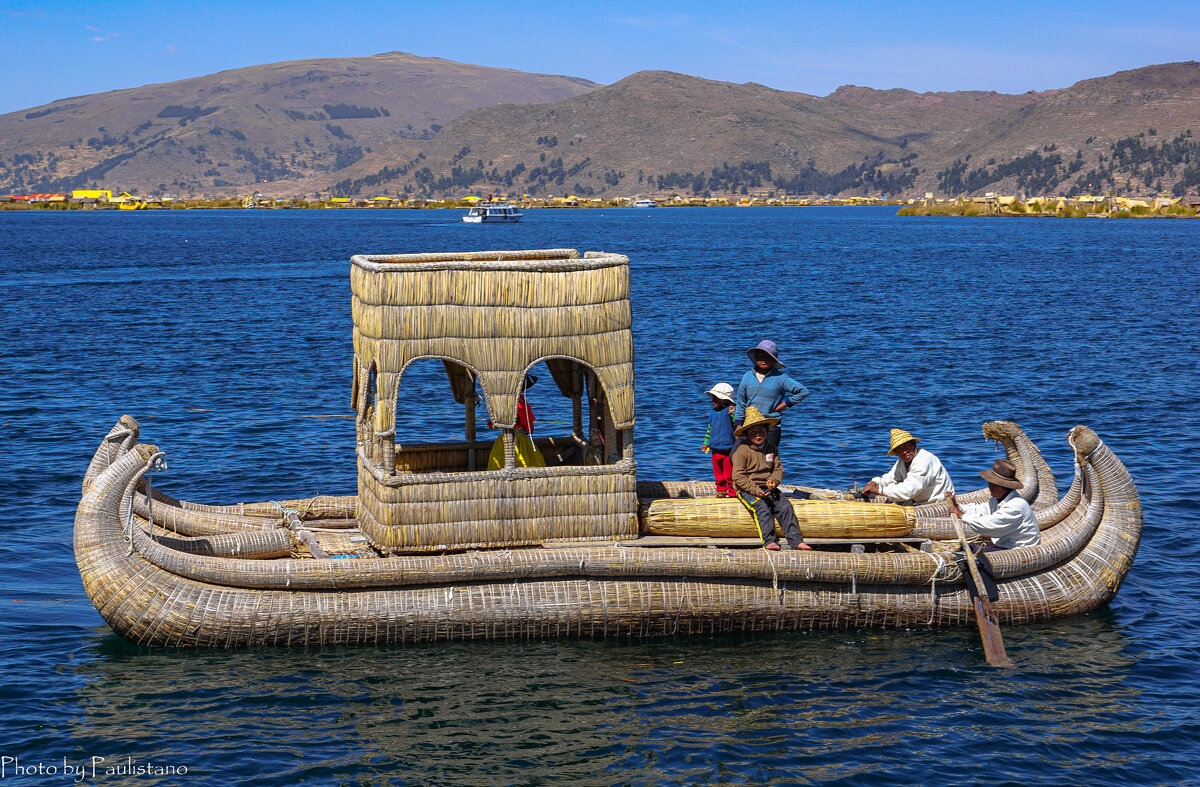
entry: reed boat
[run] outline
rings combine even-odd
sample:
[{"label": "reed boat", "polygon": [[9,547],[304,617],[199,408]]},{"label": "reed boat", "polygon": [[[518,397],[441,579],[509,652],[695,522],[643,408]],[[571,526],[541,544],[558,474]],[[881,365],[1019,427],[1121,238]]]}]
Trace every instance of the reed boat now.
[{"label": "reed boat", "polygon": [[[358,494],[216,505],[182,502],[152,487],[151,477],[165,468],[163,451],[140,440],[138,421],[124,415],[102,440],[84,476],[73,538],[76,558],[86,592],[108,625],[130,642],[159,647],[221,647],[380,643],[481,638],[631,637],[842,628],[944,628],[974,623],[973,605],[952,554],[956,531],[944,505],[907,506],[852,500],[838,490],[788,485],[809,550],[763,551],[752,520],[735,500],[716,498],[712,483],[638,480],[634,455],[632,325],[628,296],[628,259],[619,254],[550,250],[352,257],[351,269]],[[1090,428],[1078,425],[1067,436],[1076,467],[1064,494],[1036,446],[1015,423],[995,420],[982,429],[1015,463],[1043,532],[1042,544],[989,554],[1000,595],[991,607],[1000,624],[1040,622],[1092,611],[1111,601],[1131,567],[1140,539],[1142,508],[1126,467]],[[464,407],[465,440],[453,443],[408,443],[396,429],[396,396],[406,368],[417,358],[442,361],[452,397]],[[525,373],[544,361],[559,392],[572,401],[572,432],[536,438],[539,464],[523,463],[515,415]],[[501,433],[497,445],[474,434],[477,400]],[[983,489],[958,497],[966,502],[987,499]]]}]

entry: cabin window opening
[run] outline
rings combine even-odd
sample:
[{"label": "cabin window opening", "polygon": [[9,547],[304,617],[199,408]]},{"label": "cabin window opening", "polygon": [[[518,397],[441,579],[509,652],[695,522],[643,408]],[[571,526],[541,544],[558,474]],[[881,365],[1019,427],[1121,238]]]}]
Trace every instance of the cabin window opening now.
[{"label": "cabin window opening", "polygon": [[457,473],[487,469],[494,438],[485,427],[488,417],[479,381],[470,369],[450,359],[422,358],[412,362],[405,368],[397,385],[395,405],[395,472],[400,474]]},{"label": "cabin window opening", "polygon": [[584,463],[586,449],[584,408],[585,388],[582,363],[568,359],[553,358],[537,362],[525,370],[517,403],[517,422],[513,435],[514,447],[513,466],[543,466],[547,467],[578,466]]}]

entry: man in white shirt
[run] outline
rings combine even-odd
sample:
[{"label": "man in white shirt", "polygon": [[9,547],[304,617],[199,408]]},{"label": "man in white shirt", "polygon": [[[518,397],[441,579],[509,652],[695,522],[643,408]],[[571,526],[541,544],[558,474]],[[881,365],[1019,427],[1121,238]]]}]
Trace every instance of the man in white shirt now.
[{"label": "man in white shirt", "polygon": [[883,476],[874,478],[864,488],[864,493],[871,495],[881,495],[891,501],[918,505],[933,502],[941,502],[945,495],[954,493],[954,484],[939,459],[929,451],[918,446],[920,439],[901,429],[892,429],[890,433],[890,448],[887,455],[897,457],[897,461],[891,470]]},{"label": "man in white shirt", "polygon": [[953,495],[947,495],[950,513],[958,516],[977,533],[990,539],[997,549],[1003,549],[1040,544],[1040,528],[1030,506],[1016,491],[1024,486],[1016,476],[1016,466],[1007,459],[997,459],[991,469],[981,472],[980,476],[987,482],[991,498],[984,503],[970,504],[960,510]]}]

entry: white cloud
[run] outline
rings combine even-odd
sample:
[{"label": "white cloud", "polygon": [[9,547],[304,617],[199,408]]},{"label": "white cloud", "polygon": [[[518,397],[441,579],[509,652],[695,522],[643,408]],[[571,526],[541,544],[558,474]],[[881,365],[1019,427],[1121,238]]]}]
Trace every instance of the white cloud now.
[{"label": "white cloud", "polygon": [[85,26],[87,30],[94,34],[87,37],[90,42],[101,43],[118,38],[121,34],[117,32],[106,31],[92,26]]},{"label": "white cloud", "polygon": [[694,23],[693,18],[685,14],[648,14],[650,15],[618,17],[610,20],[615,24],[653,32],[676,31],[690,29]]}]

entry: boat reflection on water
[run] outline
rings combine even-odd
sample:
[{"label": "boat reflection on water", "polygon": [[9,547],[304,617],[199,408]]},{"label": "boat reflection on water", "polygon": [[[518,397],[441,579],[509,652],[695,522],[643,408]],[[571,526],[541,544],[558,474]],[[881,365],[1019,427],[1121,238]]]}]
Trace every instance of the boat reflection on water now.
[{"label": "boat reflection on water", "polygon": [[[714,638],[699,648],[694,640],[607,642],[567,640],[388,647],[165,651],[132,645],[101,628],[75,675],[83,681],[71,703],[74,741],[118,741],[144,758],[187,764],[192,775],[257,772],[267,766],[281,783],[374,771],[422,783],[467,780],[531,783],[566,777],[603,782],[693,780],[717,775],[732,762],[743,775],[784,780],[801,766],[808,779],[867,778],[880,767],[878,758],[847,758],[846,753],[872,747],[897,747],[916,775],[943,757],[947,739],[956,746],[995,745],[994,730],[980,714],[993,714],[1011,729],[1038,729],[1039,746],[1017,747],[1008,755],[1017,772],[1062,766],[1055,752],[1082,738],[1105,738],[1117,758],[1131,721],[1152,716],[1140,687],[1129,679],[1128,638],[1110,611],[1039,626],[1006,629],[1006,644],[1021,670],[999,681],[992,672],[969,668],[980,645],[973,631],[828,632]],[[221,741],[221,763],[194,760],[212,754],[214,741]],[[1039,703],[1011,702],[1012,693],[1040,695]],[[262,740],[269,729],[271,765],[263,763]]]}]

